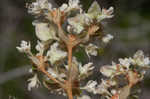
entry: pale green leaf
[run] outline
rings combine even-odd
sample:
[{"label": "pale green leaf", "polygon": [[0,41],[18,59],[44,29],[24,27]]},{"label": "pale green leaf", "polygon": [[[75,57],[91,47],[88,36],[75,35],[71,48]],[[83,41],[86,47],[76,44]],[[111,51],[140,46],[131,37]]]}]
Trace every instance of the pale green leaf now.
[{"label": "pale green leaf", "polygon": [[88,14],[93,15],[91,16],[96,16],[100,14],[101,13],[101,9],[99,4],[95,1],[94,1],[90,8],[88,10]]}]

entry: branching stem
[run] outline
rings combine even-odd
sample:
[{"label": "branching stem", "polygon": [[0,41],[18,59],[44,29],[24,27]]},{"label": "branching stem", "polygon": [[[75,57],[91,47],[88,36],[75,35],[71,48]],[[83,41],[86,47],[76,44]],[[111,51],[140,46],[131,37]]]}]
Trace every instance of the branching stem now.
[{"label": "branching stem", "polygon": [[68,51],[68,71],[69,69],[68,74],[68,80],[66,84],[67,88],[67,92],[68,96],[69,99],[73,99],[72,88],[72,76],[71,78],[72,74],[71,70],[72,68],[72,57],[73,43],[74,39],[75,40],[74,36],[70,35],[68,35],[69,42],[66,43],[66,44]]},{"label": "branching stem", "polygon": [[45,74],[45,75],[56,83],[57,83],[63,88],[65,88],[64,84],[49,74],[45,69],[45,64],[44,66],[45,62],[44,64],[44,58],[41,56],[38,57],[38,58],[40,62],[40,66],[37,66],[40,71]]}]

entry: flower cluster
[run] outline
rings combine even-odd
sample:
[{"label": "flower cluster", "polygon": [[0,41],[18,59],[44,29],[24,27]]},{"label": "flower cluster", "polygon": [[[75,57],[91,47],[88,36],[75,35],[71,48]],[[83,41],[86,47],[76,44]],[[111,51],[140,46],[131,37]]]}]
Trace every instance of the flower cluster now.
[{"label": "flower cluster", "polygon": [[[101,48],[100,44],[94,44],[93,38],[97,37],[101,42],[106,44],[110,42],[114,37],[110,34],[104,34],[102,30],[102,22],[104,19],[108,19],[113,17],[113,12],[114,10],[112,6],[108,9],[101,9],[98,3],[95,0],[87,12],[83,11],[79,0],[71,0],[67,3],[61,4],[63,5],[55,9],[52,5],[48,0],[37,0],[28,6],[28,12],[35,16],[36,20],[32,23],[35,28],[35,34],[38,39],[35,48],[38,53],[33,53],[32,51],[30,42],[22,41],[20,47],[16,48],[21,52],[27,54],[28,58],[32,61],[32,66],[30,70],[33,73],[34,77],[29,79],[28,90],[30,90],[35,87],[38,88],[42,81],[44,86],[52,93],[56,93],[64,95],[69,97],[69,99],[73,99],[73,97],[77,97],[77,99],[90,99],[90,97],[86,95],[82,95],[82,89],[92,93],[97,94],[103,95],[106,99],[126,99],[130,92],[131,87],[143,79],[144,75],[146,69],[149,68],[150,62],[149,58],[144,56],[143,52],[139,51],[135,54],[133,58],[119,59],[119,64],[114,63],[110,66],[105,66],[100,69],[101,73],[109,79],[102,79],[100,85],[95,81],[91,80],[85,85],[82,84],[86,79],[90,75],[91,75],[94,69],[94,65],[92,62],[84,63],[79,62],[79,58],[74,56],[76,56],[74,52],[80,52],[81,46],[88,57],[93,56],[98,56],[98,49]],[[120,87],[119,83],[122,83],[117,80],[120,78],[128,83],[124,84],[126,85]],[[126,90],[126,94],[122,96],[125,92]],[[125,76],[121,78],[120,76]],[[124,92],[121,90],[125,90]],[[119,98],[124,97],[126,98]]]},{"label": "flower cluster", "polygon": [[[88,82],[86,86],[83,87],[83,89],[88,91],[89,92],[93,92],[94,94],[98,94],[103,95],[108,99],[127,99],[131,92],[130,91],[133,86],[142,80],[143,80],[144,75],[146,72],[146,70],[150,68],[150,61],[149,57],[145,57],[143,51],[139,50],[134,54],[133,58],[126,58],[124,59],[120,58],[119,61],[121,63],[117,64],[113,62],[112,65],[106,65],[101,68],[100,71],[103,75],[107,77],[107,79],[102,79],[101,83],[99,84],[95,81],[92,80]],[[122,86],[120,86],[121,83],[126,83]],[[112,98],[114,97],[119,97],[117,98]],[[122,81],[124,82],[121,82]],[[125,98],[122,98],[123,97]]]}]

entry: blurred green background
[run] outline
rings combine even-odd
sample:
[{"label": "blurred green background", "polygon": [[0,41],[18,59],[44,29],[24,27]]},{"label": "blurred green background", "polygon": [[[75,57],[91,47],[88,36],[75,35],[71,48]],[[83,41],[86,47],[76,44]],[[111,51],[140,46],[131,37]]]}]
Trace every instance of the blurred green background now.
[{"label": "blurred green background", "polygon": [[[31,45],[35,46],[37,39],[35,35],[34,28],[32,25],[33,17],[27,13],[27,9],[25,7],[26,3],[32,2],[32,0],[1,0],[0,7],[0,99],[63,99],[64,97],[54,95],[50,94],[47,90],[41,88],[32,90],[31,92],[27,91],[27,79],[31,76],[28,71],[29,67],[29,60],[22,54],[17,51],[16,48],[20,43],[21,40],[31,41]],[[93,60],[98,69],[102,65],[107,64],[111,64],[112,60],[116,62],[119,57],[123,57],[132,56],[136,51],[140,49],[144,51],[146,55],[150,55],[150,5],[150,0],[97,0],[102,8],[107,8],[114,5],[115,11],[114,13],[115,17],[109,20],[103,22],[104,28],[104,32],[112,34],[115,38],[105,49],[102,54],[100,51],[101,56],[93,57]],[[141,83],[142,91],[140,95],[140,99],[150,99],[150,72],[148,72],[146,76],[144,82]],[[94,0],[81,0],[84,9],[86,10],[91,4]],[[55,5],[60,5],[68,0],[48,0]],[[96,72],[93,78],[97,78],[98,71],[95,70]],[[93,98],[96,99],[98,98]]]}]

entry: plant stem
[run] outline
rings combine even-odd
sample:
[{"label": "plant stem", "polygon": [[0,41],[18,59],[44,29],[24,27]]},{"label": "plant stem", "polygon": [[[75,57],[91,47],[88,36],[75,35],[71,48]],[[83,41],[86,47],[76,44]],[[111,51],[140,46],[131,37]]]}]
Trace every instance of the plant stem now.
[{"label": "plant stem", "polygon": [[44,64],[44,58],[41,56],[38,57],[38,58],[40,62],[40,66],[37,66],[40,71],[46,75],[47,75],[48,79],[49,78],[60,85],[62,88],[65,88],[64,84],[62,83],[58,80],[50,75],[45,69],[45,64],[44,66],[45,62]]},{"label": "plant stem", "polygon": [[73,99],[72,90],[72,85],[70,81],[68,81],[66,85],[67,85],[67,91],[68,97],[69,99]]},{"label": "plant stem", "polygon": [[72,35],[68,34],[70,35],[65,35],[64,31],[61,26],[61,21],[60,20],[56,22],[55,22],[58,27],[59,34],[58,34],[61,39],[63,40],[67,47],[68,53],[68,80],[66,82],[65,88],[64,88],[66,91],[68,95],[68,97],[69,99],[73,99],[72,88],[72,50],[75,45],[73,45],[73,44],[76,39],[76,37]]},{"label": "plant stem", "polygon": [[68,36],[69,40],[68,44],[67,42],[68,56],[68,71],[69,69],[68,74],[68,80],[66,85],[67,87],[67,91],[68,97],[69,99],[73,99],[72,88],[72,54],[73,44],[72,46],[73,40],[71,36]]},{"label": "plant stem", "polygon": [[68,49],[68,61],[69,71],[71,71],[72,61],[72,47],[69,46]]},{"label": "plant stem", "polygon": [[69,99],[73,99],[72,90],[72,76],[71,78],[72,74],[71,70],[72,66],[72,47],[68,47],[68,64],[69,68],[68,66],[69,70],[68,72],[69,72],[67,84],[67,91],[68,97]]},{"label": "plant stem", "polygon": [[45,69],[40,69],[40,71],[44,73],[46,76],[47,74],[48,79],[49,78],[60,85],[62,88],[65,88],[64,84],[59,81],[51,76]]}]

